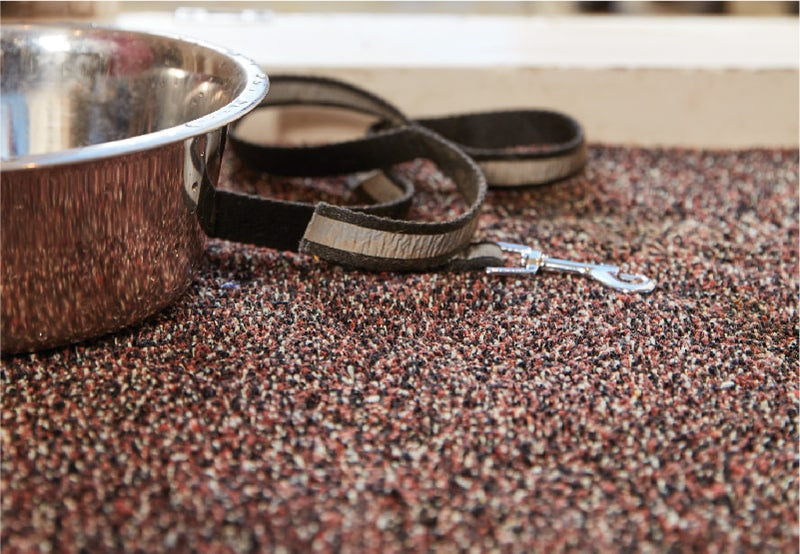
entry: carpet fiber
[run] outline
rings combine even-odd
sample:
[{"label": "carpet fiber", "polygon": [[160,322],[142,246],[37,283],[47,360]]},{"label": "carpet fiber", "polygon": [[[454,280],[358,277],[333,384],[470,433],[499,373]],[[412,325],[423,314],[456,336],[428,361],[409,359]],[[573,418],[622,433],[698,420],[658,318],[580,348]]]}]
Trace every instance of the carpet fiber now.
[{"label": "carpet fiber", "polygon": [[[526,242],[553,256],[617,264],[658,279],[658,288],[650,295],[618,294],[586,278],[548,273],[525,279],[492,277],[479,273],[379,274],[348,270],[294,254],[212,240],[195,284],[174,306],[137,327],[85,344],[2,360],[2,551],[191,551],[195,552],[464,550],[477,551],[798,551],[798,152],[767,150],[724,152],[591,146],[585,173],[566,182],[522,191],[492,191],[481,219],[479,239]],[[434,188],[420,195],[416,215],[453,198]],[[425,181],[441,186],[423,164],[415,165]],[[228,174],[242,172],[228,159]]]}]

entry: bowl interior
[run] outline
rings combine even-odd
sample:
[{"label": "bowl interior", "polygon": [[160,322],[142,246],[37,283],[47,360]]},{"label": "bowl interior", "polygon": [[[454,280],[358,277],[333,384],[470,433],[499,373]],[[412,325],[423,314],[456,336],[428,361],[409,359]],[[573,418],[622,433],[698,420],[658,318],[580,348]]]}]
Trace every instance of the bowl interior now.
[{"label": "bowl interior", "polygon": [[[183,126],[217,111],[235,101],[248,104],[254,100],[241,100],[241,94],[249,87],[254,89],[252,68],[242,64],[228,53],[190,41],[127,31],[93,28],[44,27],[3,28],[2,45],[0,111],[0,155],[4,161],[37,156],[137,137]],[[228,121],[213,121],[218,126]]]}]

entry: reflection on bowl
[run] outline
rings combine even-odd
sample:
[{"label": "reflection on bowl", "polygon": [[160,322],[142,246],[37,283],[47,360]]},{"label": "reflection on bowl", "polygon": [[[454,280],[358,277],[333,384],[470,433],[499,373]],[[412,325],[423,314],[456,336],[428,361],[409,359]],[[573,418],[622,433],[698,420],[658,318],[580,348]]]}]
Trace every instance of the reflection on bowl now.
[{"label": "reflection on bowl", "polygon": [[2,313],[0,345],[4,354],[56,346],[114,331],[149,316],[174,301],[188,287],[206,240],[196,214],[200,182],[216,183],[228,124],[258,105],[266,93],[268,81],[258,66],[241,56],[194,41],[87,26],[3,26],[2,38],[0,114],[0,260],[0,309]]}]

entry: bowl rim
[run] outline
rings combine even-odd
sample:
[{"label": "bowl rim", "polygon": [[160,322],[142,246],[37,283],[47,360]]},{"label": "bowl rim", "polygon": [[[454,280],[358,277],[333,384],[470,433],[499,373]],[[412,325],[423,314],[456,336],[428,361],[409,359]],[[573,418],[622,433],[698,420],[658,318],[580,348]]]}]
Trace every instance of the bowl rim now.
[{"label": "bowl rim", "polygon": [[250,58],[226,48],[196,38],[178,34],[132,30],[107,25],[68,23],[48,23],[2,25],[4,38],[16,33],[34,30],[58,30],[71,34],[83,32],[105,32],[147,39],[170,40],[206,49],[225,57],[245,73],[245,84],[240,93],[223,106],[205,115],[168,128],[118,140],[42,153],[4,158],[0,161],[0,172],[41,168],[99,160],[150,150],[203,135],[236,121],[261,103],[269,90],[269,80],[263,69]]}]

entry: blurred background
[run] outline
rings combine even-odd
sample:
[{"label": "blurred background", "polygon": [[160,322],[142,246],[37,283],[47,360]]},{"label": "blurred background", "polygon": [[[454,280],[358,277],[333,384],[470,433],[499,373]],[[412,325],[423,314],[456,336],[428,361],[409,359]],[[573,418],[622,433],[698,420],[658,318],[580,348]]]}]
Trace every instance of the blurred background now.
[{"label": "blurred background", "polygon": [[[592,141],[616,144],[667,145],[707,147],[797,146],[800,139],[800,103],[798,2],[782,1],[595,1],[532,2],[456,1],[282,1],[108,1],[40,2],[1,0],[0,8],[3,24],[24,21],[75,21],[114,25],[123,29],[178,34],[219,44],[254,59],[270,75],[285,73],[314,74],[344,79],[388,99],[416,118],[451,113],[536,106],[567,112],[582,121]],[[297,126],[287,120],[286,128]]]},{"label": "blurred background", "polygon": [[246,10],[269,10],[277,12],[325,12],[434,13],[520,15],[571,14],[657,15],[693,15],[768,16],[793,15],[798,14],[798,2],[780,1],[621,1],[504,2],[484,1],[465,2],[339,1],[321,2],[305,1],[261,2],[215,2],[185,1],[181,2],[111,1],[87,1],[41,2],[4,0],[0,5],[0,16],[10,18],[49,17],[99,18],[112,17],[123,12],[150,11],[170,11],[195,7],[227,11]]}]

